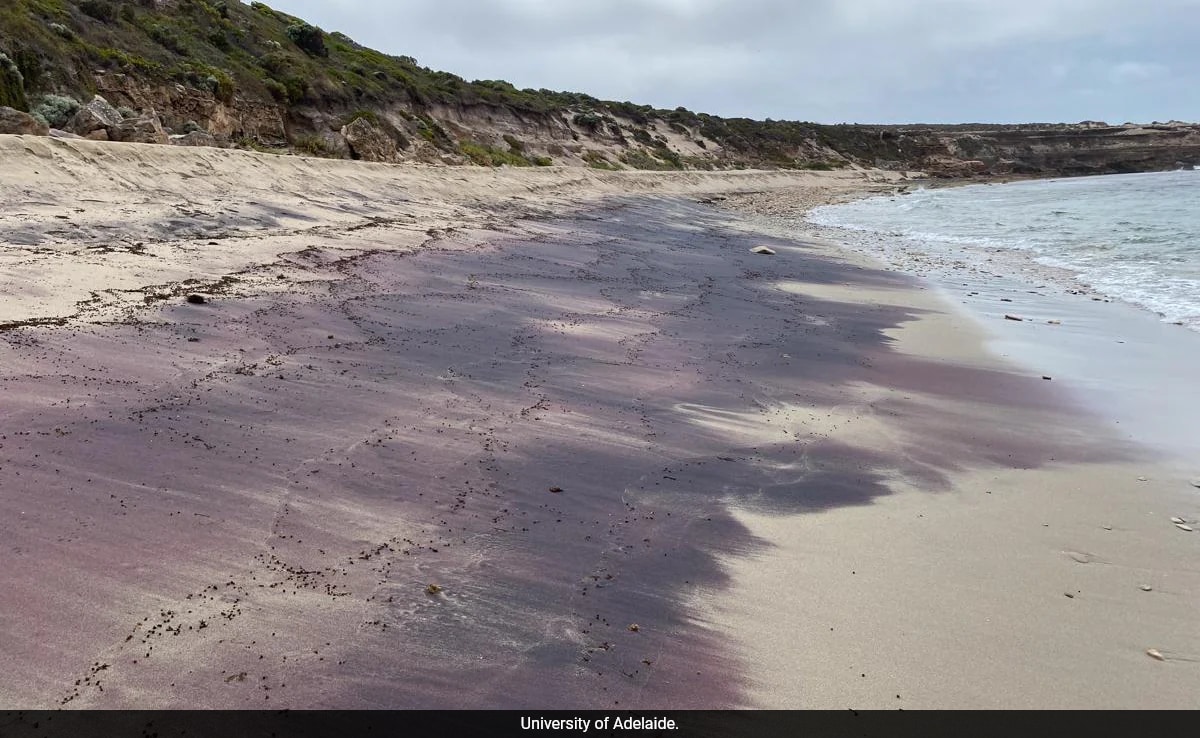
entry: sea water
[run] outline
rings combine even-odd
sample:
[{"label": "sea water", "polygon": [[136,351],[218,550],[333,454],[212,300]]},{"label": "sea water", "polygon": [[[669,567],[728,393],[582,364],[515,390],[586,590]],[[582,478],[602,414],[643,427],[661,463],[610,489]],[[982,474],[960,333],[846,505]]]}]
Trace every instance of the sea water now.
[{"label": "sea water", "polygon": [[925,260],[956,260],[961,264],[987,264],[996,271],[1044,281],[1072,284],[1152,311],[1168,322],[1179,322],[1200,332],[1200,171],[1186,171],[1100,176],[956,187],[919,189],[907,194],[875,197],[816,209],[808,214],[809,222],[842,230],[853,241],[893,263],[919,255]]}]

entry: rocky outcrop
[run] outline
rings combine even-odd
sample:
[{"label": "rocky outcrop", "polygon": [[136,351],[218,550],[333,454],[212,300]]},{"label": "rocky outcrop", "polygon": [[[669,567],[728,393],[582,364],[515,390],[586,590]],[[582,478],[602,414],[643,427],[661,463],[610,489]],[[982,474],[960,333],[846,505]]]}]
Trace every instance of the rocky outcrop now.
[{"label": "rocky outcrop", "polygon": [[34,135],[45,136],[49,134],[49,128],[47,124],[28,114],[9,107],[0,107],[0,134]]},{"label": "rocky outcrop", "polygon": [[82,136],[86,136],[94,131],[108,128],[119,125],[123,120],[121,113],[104,98],[98,95],[80,109],[67,124],[67,130]]},{"label": "rocky outcrop", "polygon": [[237,96],[227,102],[218,98],[210,91],[197,89],[177,84],[156,84],[127,74],[109,72],[96,74],[95,81],[97,90],[115,105],[128,107],[137,110],[158,110],[164,125],[182,131],[187,122],[194,121],[220,141],[252,140],[264,146],[275,147],[287,145],[289,138],[285,121],[278,105],[270,101],[245,98]]},{"label": "rocky outcrop", "polygon": [[[854,132],[859,138],[882,142],[887,149],[885,157],[877,158],[871,163],[893,169],[920,169],[936,177],[954,178],[1004,175],[1065,176],[1168,170],[1200,163],[1200,125],[1181,123],[1109,126],[1092,120],[1076,124],[1013,125],[1005,126],[941,126],[881,127]],[[862,140],[850,140],[850,146],[863,146]]]},{"label": "rocky outcrop", "polygon": [[165,144],[169,142],[169,137],[158,116],[153,112],[148,112],[134,118],[124,119],[116,125],[108,127],[107,132],[110,140],[129,143],[142,143]]},{"label": "rocky outcrop", "polygon": [[83,139],[83,136],[67,131],[54,128],[50,128],[48,135],[53,138],[73,140],[78,140]]},{"label": "rocky outcrop", "polygon": [[341,133],[350,149],[352,155],[354,159],[372,162],[394,162],[398,160],[398,150],[395,142],[381,127],[364,117],[359,117],[341,128]]},{"label": "rocky outcrop", "polygon": [[172,135],[168,138],[171,144],[183,146],[214,147],[218,147],[218,143],[215,137],[204,131],[193,131],[186,134],[178,135]]}]

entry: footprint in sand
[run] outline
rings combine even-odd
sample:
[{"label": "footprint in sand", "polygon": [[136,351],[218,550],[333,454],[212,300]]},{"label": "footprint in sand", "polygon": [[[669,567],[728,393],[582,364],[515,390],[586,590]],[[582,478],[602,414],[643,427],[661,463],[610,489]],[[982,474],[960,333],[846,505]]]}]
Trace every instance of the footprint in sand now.
[{"label": "footprint in sand", "polygon": [[1108,563],[1099,557],[1091,553],[1074,551],[1069,550],[1062,553],[1078,563],[1084,564],[1095,563]]}]

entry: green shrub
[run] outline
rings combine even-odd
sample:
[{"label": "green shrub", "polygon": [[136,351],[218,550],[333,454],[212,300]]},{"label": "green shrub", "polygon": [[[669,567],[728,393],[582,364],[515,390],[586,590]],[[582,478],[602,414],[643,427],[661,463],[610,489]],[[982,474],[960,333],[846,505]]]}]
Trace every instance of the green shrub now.
[{"label": "green shrub", "polygon": [[213,28],[207,35],[207,41],[214,47],[223,51],[229,51],[233,48],[231,43],[223,30],[219,28]]},{"label": "green shrub", "polygon": [[287,53],[280,50],[274,50],[261,56],[258,60],[258,65],[265,70],[271,75],[277,79],[281,78],[293,66],[293,62]]},{"label": "green shrub", "polygon": [[607,159],[602,153],[590,150],[585,150],[582,157],[589,167],[606,170],[618,170],[620,167]]},{"label": "green shrub", "polygon": [[453,141],[444,129],[428,115],[418,114],[416,122],[418,128],[418,132],[424,139],[443,151],[454,152],[457,148]]},{"label": "green shrub", "polygon": [[125,69],[136,69],[152,73],[157,73],[161,71],[160,65],[138,56],[131,55],[119,49],[107,48],[99,48],[94,51],[101,60],[114,63]]},{"label": "green shrub", "polygon": [[459,151],[474,163],[483,166],[498,166],[505,165],[521,167],[527,167],[531,165],[531,161],[525,157],[511,151],[503,151],[471,142],[463,142],[459,144]]},{"label": "green shrub", "polygon": [[216,98],[227,104],[232,103],[235,89],[232,77],[224,71],[214,69],[210,75],[205,78],[205,83],[208,88]]},{"label": "green shrub", "polygon": [[45,96],[39,104],[32,111],[46,121],[49,126],[56,128],[61,128],[81,109],[81,104],[71,97],[52,94]]},{"label": "green shrub", "polygon": [[77,35],[69,28],[59,23],[51,22],[53,23],[46,24],[50,31],[63,38],[69,40],[75,40]]},{"label": "green shrub", "polygon": [[222,19],[229,19],[229,9],[225,0],[219,0],[213,4],[213,8]]},{"label": "green shrub", "polygon": [[660,143],[655,148],[653,154],[667,163],[671,168],[678,169],[684,168],[682,162],[678,153],[664,144]]},{"label": "green shrub", "polygon": [[324,40],[324,31],[307,23],[296,23],[289,26],[286,31],[288,37],[301,49],[311,56],[327,57],[329,53]]},{"label": "green shrub", "polygon": [[586,111],[575,114],[572,121],[577,125],[594,133],[600,127],[605,120],[593,112],[589,111]]},{"label": "green shrub", "polygon": [[308,97],[309,89],[308,83],[302,78],[296,75],[289,75],[282,81],[286,95],[286,100],[293,105],[301,102]]},{"label": "green shrub", "polygon": [[341,123],[338,127],[343,127],[359,119],[364,119],[376,125],[380,125],[380,120],[378,115],[374,110],[360,109],[352,113],[343,119]]},{"label": "green shrub", "polygon": [[524,144],[513,136],[509,134],[504,134],[503,138],[513,152],[518,153],[522,152],[524,149]]},{"label": "green shrub", "polygon": [[540,167],[551,166],[554,164],[553,159],[547,156],[540,156],[532,158],[532,161],[535,165]]},{"label": "green shrub", "polygon": [[632,149],[621,155],[621,161],[636,169],[661,170],[682,169],[684,165],[678,153],[659,143],[653,150],[649,151],[638,149]]},{"label": "green shrub", "polygon": [[327,158],[339,158],[336,152],[331,149],[324,139],[318,136],[302,136],[293,141],[293,146],[297,152],[303,154],[314,157]]},{"label": "green shrub", "polygon": [[274,99],[278,102],[285,102],[288,98],[288,88],[282,83],[272,78],[269,78],[263,81],[264,86]]},{"label": "green shrub", "polygon": [[117,9],[112,3],[105,0],[80,0],[78,3],[79,9],[84,13],[102,22],[111,23],[117,19]]},{"label": "green shrub", "polygon": [[28,109],[28,105],[24,88],[24,78],[17,64],[4,53],[0,53],[0,105],[14,108],[24,111]]},{"label": "green shrub", "polygon": [[182,56],[187,56],[189,52],[185,43],[174,29],[160,24],[155,24],[150,27],[147,32],[153,40],[169,50]]}]

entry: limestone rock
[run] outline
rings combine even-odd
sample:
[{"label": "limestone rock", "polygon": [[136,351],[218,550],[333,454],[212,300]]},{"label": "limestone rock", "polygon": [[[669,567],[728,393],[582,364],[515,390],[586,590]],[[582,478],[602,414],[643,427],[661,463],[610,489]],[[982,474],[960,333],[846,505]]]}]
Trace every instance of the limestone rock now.
[{"label": "limestone rock", "polygon": [[123,120],[117,125],[108,127],[107,132],[111,140],[123,142],[165,144],[170,140],[157,115],[153,113],[148,113],[137,117]]},{"label": "limestone rock", "polygon": [[71,119],[67,125],[68,130],[84,137],[95,130],[106,129],[118,125],[123,121],[123,117],[118,110],[114,107],[103,97],[96,95],[93,99],[82,107]]},{"label": "limestone rock", "polygon": [[49,134],[49,126],[30,115],[12,108],[0,106],[0,134],[34,135],[45,136]]},{"label": "limestone rock", "polygon": [[170,143],[182,146],[217,147],[218,145],[216,138],[207,132],[198,130],[181,135],[173,135],[169,137]]},{"label": "limestone rock", "polygon": [[751,249],[751,253],[762,255],[775,255],[776,251],[768,247],[764,246],[758,246]]},{"label": "limestone rock", "polygon": [[49,136],[53,138],[68,139],[74,139],[78,140],[84,138],[77,134],[54,128],[49,128]]},{"label": "limestone rock", "polygon": [[358,118],[342,128],[341,132],[347,143],[354,159],[373,162],[393,162],[397,160],[397,148],[395,142],[386,132],[366,118]]},{"label": "limestone rock", "polygon": [[83,138],[90,140],[97,141],[109,141],[110,139],[107,130],[103,129],[99,129],[88,134]]}]

